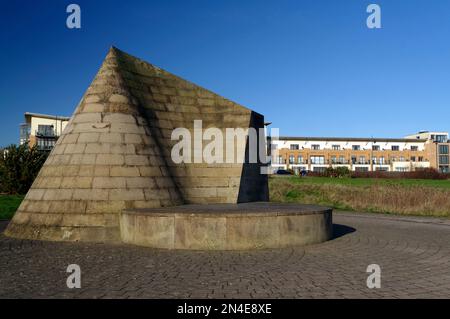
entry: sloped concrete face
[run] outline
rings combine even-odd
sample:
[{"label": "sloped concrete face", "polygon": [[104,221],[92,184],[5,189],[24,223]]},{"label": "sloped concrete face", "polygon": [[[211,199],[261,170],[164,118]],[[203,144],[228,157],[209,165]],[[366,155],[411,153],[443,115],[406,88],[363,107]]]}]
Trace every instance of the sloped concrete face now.
[{"label": "sloped concrete face", "polygon": [[[263,128],[263,116],[112,47],[93,82],[83,97],[66,128],[5,232],[7,236],[22,238],[51,240],[120,242],[119,213],[125,209],[155,208],[188,204],[232,203],[268,200],[267,176],[260,174],[261,163],[243,164],[244,160],[229,164],[215,164],[197,163],[175,164],[170,157],[172,147],[177,141],[170,140],[174,128],[186,128],[194,135],[194,120],[202,120],[203,129],[215,127],[223,131],[227,128]],[[243,143],[236,145],[235,150],[244,149],[249,146]]]},{"label": "sloped concrete face", "polygon": [[[235,157],[235,162],[222,164],[192,163],[175,164],[171,158],[171,149],[177,141],[171,141],[171,134],[175,128],[185,128],[189,130],[194,138],[194,120],[201,120],[203,129],[212,128],[218,128],[225,137],[227,128],[254,128],[258,129],[264,127],[264,117],[259,114],[165,71],[123,53],[118,55],[118,64],[121,70],[122,77],[130,91],[131,95],[137,99],[141,113],[150,124],[148,128],[149,134],[154,137],[160,148],[159,150],[168,171],[178,188],[185,203],[194,204],[231,203],[268,200],[267,176],[261,174],[260,169],[263,165],[259,163],[248,164],[247,159]],[[248,146],[245,139],[244,144],[237,143],[234,148],[235,154],[244,153]],[[225,142],[223,148],[223,154],[227,153]],[[196,151],[193,144],[191,154]]]}]

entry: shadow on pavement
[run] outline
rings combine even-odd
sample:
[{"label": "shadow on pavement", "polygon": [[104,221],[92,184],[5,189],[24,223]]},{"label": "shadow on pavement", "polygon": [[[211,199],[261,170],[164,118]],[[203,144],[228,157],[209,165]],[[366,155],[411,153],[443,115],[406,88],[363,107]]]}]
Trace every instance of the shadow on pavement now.
[{"label": "shadow on pavement", "polygon": [[334,239],[347,235],[347,234],[355,232],[357,230],[354,228],[349,226],[338,224],[333,224],[333,235],[332,239]]},{"label": "shadow on pavement", "polygon": [[10,221],[11,220],[0,220],[0,234],[2,234],[6,229]]}]

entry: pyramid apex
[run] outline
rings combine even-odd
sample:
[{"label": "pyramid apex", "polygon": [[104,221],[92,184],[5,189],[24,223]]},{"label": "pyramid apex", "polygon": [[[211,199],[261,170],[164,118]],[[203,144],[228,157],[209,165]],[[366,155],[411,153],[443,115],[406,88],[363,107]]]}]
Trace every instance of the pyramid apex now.
[{"label": "pyramid apex", "polygon": [[107,56],[115,56],[121,53],[122,53],[122,51],[116,47],[112,45],[111,45],[108,51]]},{"label": "pyramid apex", "polygon": [[117,49],[113,46],[111,46],[108,51],[106,57],[111,56],[112,56],[116,55],[117,51]]},{"label": "pyramid apex", "polygon": [[111,45],[109,49],[109,52],[114,52],[119,51],[119,49],[113,45]]}]

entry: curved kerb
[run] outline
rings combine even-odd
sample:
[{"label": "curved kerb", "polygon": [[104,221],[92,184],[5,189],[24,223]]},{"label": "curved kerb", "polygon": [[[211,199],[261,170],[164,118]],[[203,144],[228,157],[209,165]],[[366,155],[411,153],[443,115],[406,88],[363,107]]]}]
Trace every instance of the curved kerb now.
[{"label": "curved kerb", "polygon": [[299,246],[324,242],[332,238],[332,209],[324,207],[295,204],[248,203],[240,204],[186,205],[166,208],[125,210],[120,214],[120,232],[122,241],[129,244],[164,249],[197,250],[239,250],[281,248]]}]

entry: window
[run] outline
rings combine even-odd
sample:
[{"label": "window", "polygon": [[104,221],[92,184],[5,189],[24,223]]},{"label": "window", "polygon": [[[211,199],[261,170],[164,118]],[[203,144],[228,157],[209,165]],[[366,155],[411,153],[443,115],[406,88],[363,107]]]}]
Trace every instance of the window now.
[{"label": "window", "polygon": [[408,168],[406,167],[397,167],[396,170],[398,172],[407,172],[408,170]]},{"label": "window", "polygon": [[311,156],[311,164],[316,164],[323,165],[325,164],[325,160],[324,156]]},{"label": "window", "polygon": [[20,127],[20,143],[21,145],[26,143],[28,142],[31,131],[31,129],[30,125],[26,124],[22,124]]},{"label": "window", "polygon": [[357,160],[356,156],[352,155],[351,158],[351,160],[352,164],[356,164],[356,160]]},{"label": "window", "polygon": [[423,157],[421,156],[419,156],[418,159],[419,162],[423,162]]},{"label": "window", "polygon": [[355,167],[355,171],[358,172],[368,172],[369,168],[367,167]]},{"label": "window", "polygon": [[418,146],[411,146],[411,151],[418,151]]},{"label": "window", "polygon": [[439,164],[449,164],[449,157],[446,155],[440,155],[439,158]]},{"label": "window", "polygon": [[337,157],[333,155],[332,157],[331,155],[331,160],[332,164],[336,164],[337,162]]},{"label": "window", "polygon": [[388,167],[376,167],[376,169],[374,170],[379,171],[388,171]]},{"label": "window", "polygon": [[416,162],[416,157],[415,156],[411,156],[410,160],[411,158],[411,162]]},{"label": "window", "polygon": [[47,137],[55,136],[54,131],[54,126],[52,125],[38,125],[38,131],[37,129],[36,135],[43,136],[49,136]]},{"label": "window", "polygon": [[352,150],[357,151],[361,150],[360,149],[360,145],[352,145]]},{"label": "window", "polygon": [[360,156],[359,159],[359,164],[366,164],[365,156]]},{"label": "window", "polygon": [[379,164],[382,165],[386,164],[385,163],[385,160],[384,156],[380,156],[379,160]]},{"label": "window", "polygon": [[279,164],[283,164],[284,162],[283,158],[281,155],[277,157],[276,163]]},{"label": "window", "polygon": [[399,151],[399,146],[397,145],[392,145],[391,149],[393,150],[391,151]]},{"label": "window", "polygon": [[39,150],[46,150],[46,151],[50,150],[54,147],[55,143],[55,140],[53,139],[38,138],[36,143]]},{"label": "window", "polygon": [[448,145],[439,145],[439,154],[449,154],[449,149]]},{"label": "window", "polygon": [[299,164],[303,164],[303,156],[299,155],[297,158],[297,163]]},{"label": "window", "polygon": [[290,146],[290,150],[299,150],[299,144],[291,144]]},{"label": "window", "polygon": [[289,164],[294,164],[295,162],[295,156],[294,155],[290,155],[289,158]]},{"label": "window", "polygon": [[379,151],[380,150],[380,146],[378,145],[373,145],[372,148],[373,151]]},{"label": "window", "polygon": [[346,163],[345,158],[344,156],[339,156],[339,163],[341,164],[345,164]]},{"label": "window", "polygon": [[326,167],[314,167],[313,170],[314,172],[323,173],[326,171]]},{"label": "window", "polygon": [[332,150],[340,150],[340,145],[332,145]]},{"label": "window", "polygon": [[443,143],[447,141],[447,136],[445,135],[436,135],[434,139],[433,139],[433,135],[432,138],[432,139],[436,142],[441,143]]},{"label": "window", "polygon": [[372,158],[372,162],[373,164],[377,164],[377,157],[375,156],[373,157]]},{"label": "window", "polygon": [[405,162],[405,157],[404,156],[400,156],[399,159],[400,162]]},{"label": "window", "polygon": [[311,146],[312,150],[320,150],[320,145],[314,144]]}]

